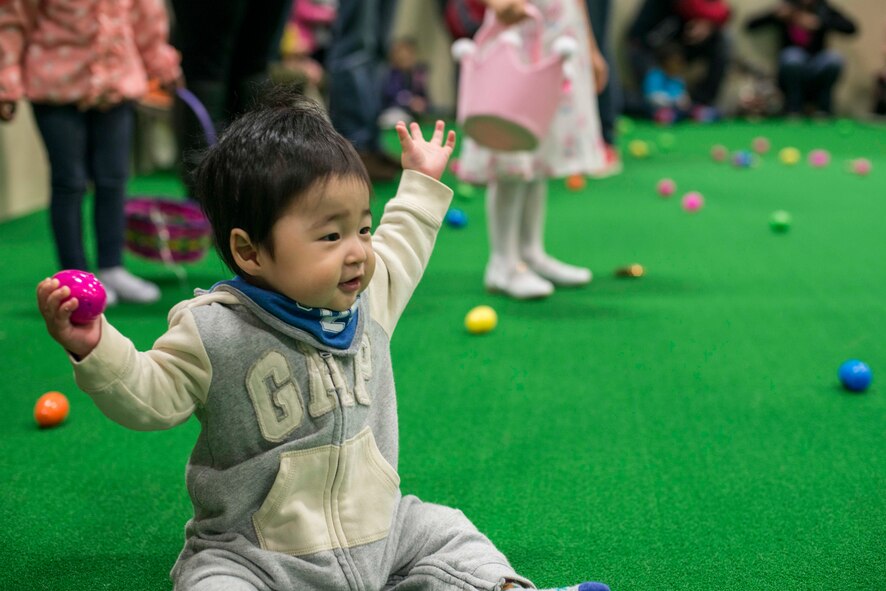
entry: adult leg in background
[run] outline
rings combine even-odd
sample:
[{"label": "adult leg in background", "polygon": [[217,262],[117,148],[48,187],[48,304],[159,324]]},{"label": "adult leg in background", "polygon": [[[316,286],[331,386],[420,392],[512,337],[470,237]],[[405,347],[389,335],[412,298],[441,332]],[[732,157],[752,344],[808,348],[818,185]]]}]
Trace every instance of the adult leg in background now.
[{"label": "adult leg in background", "polygon": [[327,71],[330,117],[335,129],[354,144],[373,180],[390,180],[398,173],[398,165],[383,153],[379,140],[378,118],[381,113],[383,76],[386,68],[390,29],[396,4],[395,0],[341,0],[332,32],[332,40],[327,51]]},{"label": "adult leg in background", "polygon": [[807,52],[797,47],[789,47],[782,50],[779,55],[778,66],[778,82],[785,96],[785,110],[787,115],[797,115],[802,112],[806,91],[806,87],[809,76],[807,63],[809,59]]}]

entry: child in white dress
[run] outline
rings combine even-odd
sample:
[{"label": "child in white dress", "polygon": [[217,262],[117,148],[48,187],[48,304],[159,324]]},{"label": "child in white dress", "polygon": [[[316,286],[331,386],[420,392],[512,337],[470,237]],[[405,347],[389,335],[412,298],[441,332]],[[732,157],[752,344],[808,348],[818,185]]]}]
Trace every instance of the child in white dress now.
[{"label": "child in white dress", "polygon": [[[580,0],[533,0],[532,4],[541,12],[543,25],[542,42],[543,53],[550,53],[555,40],[563,35],[574,37],[578,48],[567,64],[567,79],[553,123],[537,149],[530,152],[499,152],[486,149],[468,139],[464,142],[457,173],[462,180],[477,184],[487,183],[487,211],[490,251],[484,282],[489,291],[502,293],[518,299],[542,298],[551,294],[556,286],[577,286],[589,283],[593,275],[589,269],[564,263],[546,254],[543,237],[549,178],[591,174],[602,167],[605,147],[601,135],[595,88],[595,76],[605,81],[606,67],[591,33],[584,2]],[[513,23],[526,48],[537,24],[526,18],[526,0],[486,0],[487,8],[503,23]]]}]

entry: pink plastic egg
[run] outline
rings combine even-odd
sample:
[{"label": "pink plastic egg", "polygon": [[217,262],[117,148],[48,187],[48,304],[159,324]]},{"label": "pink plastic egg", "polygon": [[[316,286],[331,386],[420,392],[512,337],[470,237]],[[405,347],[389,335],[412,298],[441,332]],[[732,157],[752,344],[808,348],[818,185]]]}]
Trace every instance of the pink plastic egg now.
[{"label": "pink plastic egg", "polygon": [[699,193],[694,191],[685,194],[682,200],[682,206],[685,211],[690,212],[695,212],[701,209],[704,204],[704,197]]},{"label": "pink plastic egg", "polygon": [[105,309],[107,298],[106,292],[102,284],[92,273],[76,270],[65,270],[55,274],[53,278],[58,280],[61,286],[67,286],[71,292],[71,296],[65,300],[77,298],[78,306],[71,316],[71,323],[76,324],[87,324],[100,315]]},{"label": "pink plastic egg", "polygon": [[752,142],[752,148],[755,153],[762,155],[768,153],[771,147],[771,142],[766,138],[761,136],[753,139]]},{"label": "pink plastic egg", "polygon": [[867,175],[871,172],[872,168],[872,164],[870,160],[865,158],[860,158],[853,161],[852,166],[852,171],[856,174],[863,176]]},{"label": "pink plastic egg", "polygon": [[727,160],[729,155],[729,152],[726,146],[720,144],[716,144],[711,149],[711,156],[714,161],[719,162],[723,162]]},{"label": "pink plastic egg", "polygon": [[657,191],[661,197],[669,197],[673,195],[676,190],[676,183],[672,179],[666,178],[659,181],[657,185]]},{"label": "pink plastic egg", "polygon": [[811,166],[818,168],[824,167],[828,165],[830,161],[830,154],[825,150],[817,149],[810,152],[809,157],[809,162]]}]

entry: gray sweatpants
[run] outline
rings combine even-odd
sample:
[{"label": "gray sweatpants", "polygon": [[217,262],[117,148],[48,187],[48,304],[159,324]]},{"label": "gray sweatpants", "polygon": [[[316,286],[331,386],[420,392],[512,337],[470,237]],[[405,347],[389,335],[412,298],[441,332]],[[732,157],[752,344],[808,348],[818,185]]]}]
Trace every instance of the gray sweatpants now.
[{"label": "gray sweatpants", "polygon": [[401,500],[388,537],[382,541],[350,549],[346,558],[342,551],[329,552],[329,560],[323,561],[301,561],[284,554],[270,568],[265,560],[260,568],[243,556],[219,546],[207,548],[196,553],[177,568],[174,591],[301,591],[305,590],[414,591],[492,591],[499,588],[504,580],[514,580],[527,587],[532,587],[531,582],[515,573],[503,554],[458,510],[421,501],[413,496],[405,496]]}]

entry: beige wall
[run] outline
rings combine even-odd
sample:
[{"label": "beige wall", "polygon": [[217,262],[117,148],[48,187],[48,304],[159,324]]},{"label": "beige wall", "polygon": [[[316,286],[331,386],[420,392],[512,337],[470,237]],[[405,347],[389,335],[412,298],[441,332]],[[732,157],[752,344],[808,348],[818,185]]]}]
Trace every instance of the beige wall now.
[{"label": "beige wall", "polygon": [[[846,57],[847,67],[836,97],[836,108],[843,114],[862,115],[870,111],[871,95],[874,72],[886,64],[884,49],[886,42],[886,0],[831,0],[833,4],[853,17],[861,31],[853,37],[832,36],[832,46]],[[453,68],[449,52],[450,40],[443,27],[436,9],[437,0],[401,0],[393,34],[413,36],[418,41],[420,55],[429,63],[433,73],[430,91],[436,103],[449,109],[454,105]],[[755,64],[770,70],[774,70],[775,37],[764,33],[746,34],[741,28],[750,14],[774,5],[777,0],[732,0],[734,14],[730,27],[734,34],[735,48],[738,55]],[[613,7],[612,37],[620,72],[625,70],[623,57],[619,43],[642,0],[611,0]],[[723,106],[730,107],[734,80],[729,80],[722,94]]]},{"label": "beige wall", "polygon": [[16,217],[47,206],[48,201],[49,185],[46,158],[28,103],[20,102],[16,116],[12,123],[0,123],[0,220]]}]

